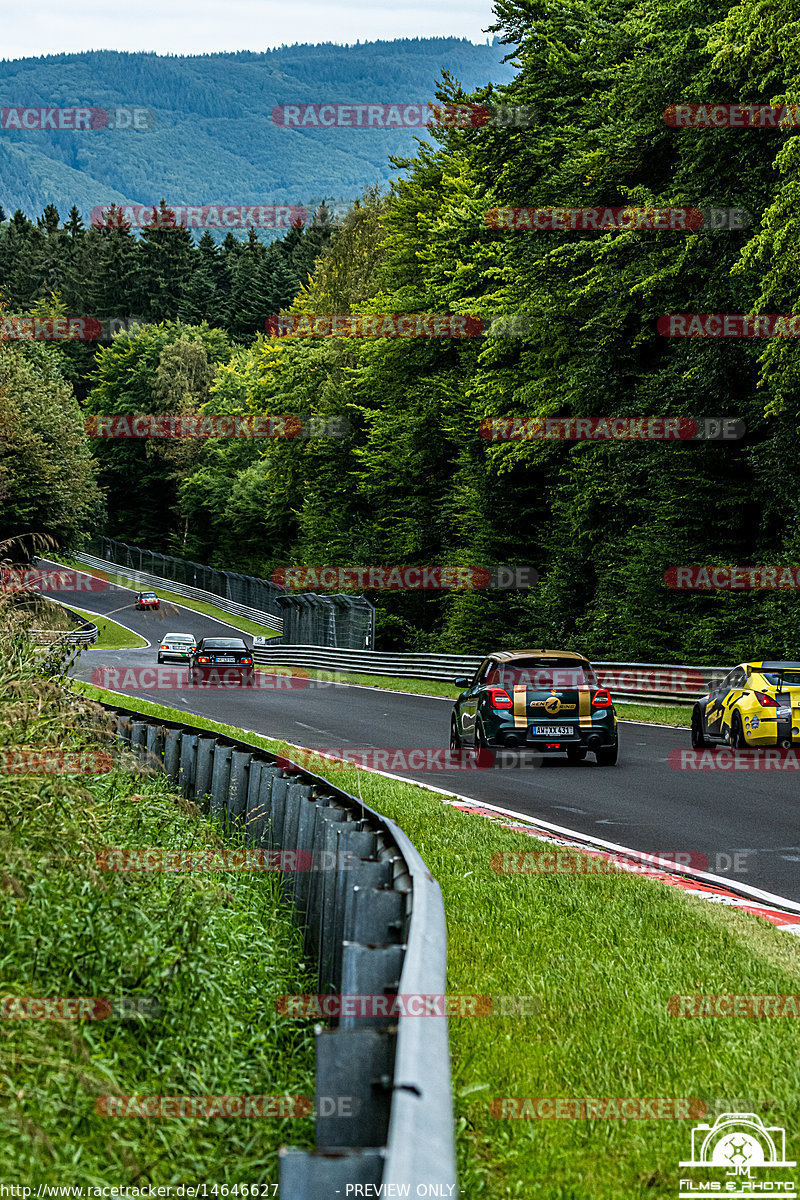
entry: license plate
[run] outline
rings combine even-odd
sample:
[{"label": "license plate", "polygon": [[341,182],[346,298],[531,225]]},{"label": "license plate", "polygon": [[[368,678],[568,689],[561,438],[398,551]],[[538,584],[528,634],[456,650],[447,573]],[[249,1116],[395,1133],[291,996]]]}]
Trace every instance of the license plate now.
[{"label": "license plate", "polygon": [[570,736],[573,731],[570,727],[563,726],[537,725],[532,725],[530,731],[532,737],[555,737]]},{"label": "license plate", "polygon": [[234,663],[236,660],[232,657],[219,657],[215,659],[216,662],[225,663]]}]

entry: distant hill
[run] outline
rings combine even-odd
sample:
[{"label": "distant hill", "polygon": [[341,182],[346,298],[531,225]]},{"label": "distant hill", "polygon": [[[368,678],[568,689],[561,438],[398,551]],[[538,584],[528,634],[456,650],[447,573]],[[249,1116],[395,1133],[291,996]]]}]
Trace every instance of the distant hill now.
[{"label": "distant hill", "polygon": [[413,104],[435,99],[436,82],[445,68],[469,91],[489,83],[504,84],[514,76],[514,68],[502,62],[506,47],[453,38],[395,40],[348,46],[326,44],[283,47],[269,51],[183,57],[105,51],[0,61],[0,108],[55,106],[111,108],[121,104],[142,106],[156,112],[154,128],[140,132],[103,129],[82,132],[1,130],[0,135],[0,204],[7,215],[19,208],[30,218],[39,216],[46,204],[55,204],[63,219],[73,203],[86,221],[95,206],[116,203],[153,204],[163,197],[172,204],[249,203],[313,204],[324,198],[340,202],[355,198],[365,186],[388,180],[394,173],[388,156],[409,154],[423,131],[355,128],[291,129],[274,125],[271,114],[274,105],[338,103]]}]

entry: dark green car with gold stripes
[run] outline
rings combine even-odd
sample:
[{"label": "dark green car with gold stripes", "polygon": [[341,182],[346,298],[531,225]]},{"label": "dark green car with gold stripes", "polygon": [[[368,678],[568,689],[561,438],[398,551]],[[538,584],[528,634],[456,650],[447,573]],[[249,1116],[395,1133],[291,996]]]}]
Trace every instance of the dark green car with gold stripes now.
[{"label": "dark green car with gold stripes", "polygon": [[590,751],[600,766],[616,765],[618,755],[618,729],[616,713],[609,692],[599,686],[592,664],[576,652],[532,649],[513,652],[493,652],[485,658],[472,679],[460,677],[453,682],[463,690],[455,702],[451,718],[450,751],[455,754],[473,748],[480,765],[494,765],[498,751],[534,750],[541,755],[564,755],[572,762],[581,762]]}]

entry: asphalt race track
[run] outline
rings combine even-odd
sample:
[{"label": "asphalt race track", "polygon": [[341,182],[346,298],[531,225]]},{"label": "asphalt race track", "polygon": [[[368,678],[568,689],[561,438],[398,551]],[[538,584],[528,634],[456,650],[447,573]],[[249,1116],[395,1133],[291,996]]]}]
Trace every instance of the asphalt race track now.
[{"label": "asphalt race track", "polygon": [[[574,766],[559,758],[525,769],[408,771],[404,777],[640,851],[668,856],[681,852],[708,856],[707,870],[733,883],[742,883],[800,902],[800,771],[678,770],[667,760],[671,751],[689,747],[689,730],[624,722],[620,728],[620,761],[616,767],[597,767],[592,756]],[[314,749],[358,748],[447,748],[451,704],[447,700],[346,685],[316,684],[312,679],[307,686],[272,689],[209,688],[126,691],[122,703],[135,707],[136,696],[233,725]],[[165,632],[236,635],[229,626],[190,610],[163,603],[159,612],[136,612],[132,592],[110,585],[106,591],[55,594],[62,602],[114,618],[152,642],[151,647],[124,651],[87,650],[74,673],[87,681],[98,667],[155,667],[158,642]],[[57,567],[42,560],[41,567]]]}]

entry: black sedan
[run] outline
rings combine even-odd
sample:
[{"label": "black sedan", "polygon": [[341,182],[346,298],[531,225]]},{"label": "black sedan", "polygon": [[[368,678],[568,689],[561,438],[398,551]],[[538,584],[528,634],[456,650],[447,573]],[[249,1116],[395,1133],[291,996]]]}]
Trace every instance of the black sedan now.
[{"label": "black sedan", "polygon": [[202,638],[192,651],[189,660],[189,684],[198,684],[206,681],[212,684],[223,685],[237,683],[252,686],[254,681],[254,666],[251,650],[242,638],[213,636]]}]

